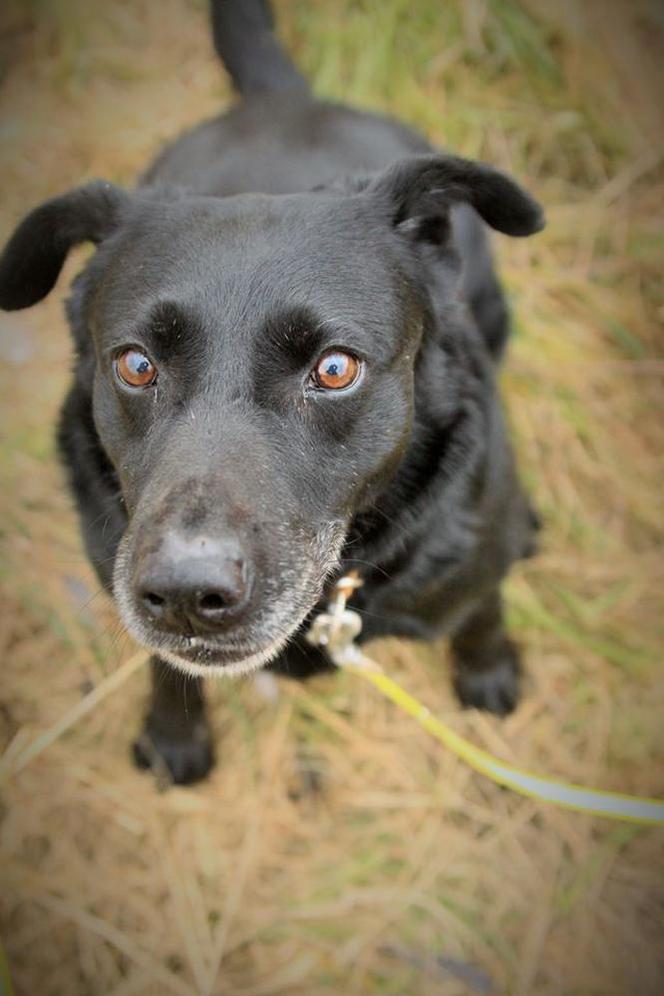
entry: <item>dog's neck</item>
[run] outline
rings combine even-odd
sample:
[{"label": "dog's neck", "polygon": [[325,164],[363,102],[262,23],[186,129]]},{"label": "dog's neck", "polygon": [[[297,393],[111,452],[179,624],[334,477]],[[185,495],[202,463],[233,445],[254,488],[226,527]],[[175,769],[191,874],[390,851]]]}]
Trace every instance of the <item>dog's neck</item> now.
[{"label": "dog's neck", "polygon": [[455,530],[450,520],[452,509],[461,509],[469,521],[484,496],[490,449],[487,445],[497,405],[493,384],[493,367],[484,345],[464,310],[460,310],[443,331],[437,319],[425,332],[415,372],[415,409],[409,442],[391,481],[371,506],[353,519],[342,557],[343,568],[356,566],[363,558],[370,566],[372,576],[394,576],[430,536],[432,529],[448,528],[456,532],[462,547],[473,541],[466,528]]}]

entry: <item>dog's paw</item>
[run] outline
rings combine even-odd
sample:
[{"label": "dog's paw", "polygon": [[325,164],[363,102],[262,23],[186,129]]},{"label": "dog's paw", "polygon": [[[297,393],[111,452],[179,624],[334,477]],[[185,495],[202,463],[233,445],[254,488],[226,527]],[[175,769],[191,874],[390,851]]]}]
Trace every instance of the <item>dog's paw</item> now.
[{"label": "dog's paw", "polygon": [[203,721],[193,728],[190,736],[186,738],[168,737],[151,729],[148,724],[132,747],[135,765],[140,769],[152,771],[160,788],[167,788],[170,784],[185,785],[199,782],[207,776],[214,764],[214,752],[208,727]]},{"label": "dog's paw", "polygon": [[466,662],[458,659],[453,681],[456,693],[463,706],[488,711],[501,716],[507,715],[513,711],[518,703],[520,695],[520,667],[518,653],[512,644],[506,641],[488,666],[480,667],[478,661]]}]

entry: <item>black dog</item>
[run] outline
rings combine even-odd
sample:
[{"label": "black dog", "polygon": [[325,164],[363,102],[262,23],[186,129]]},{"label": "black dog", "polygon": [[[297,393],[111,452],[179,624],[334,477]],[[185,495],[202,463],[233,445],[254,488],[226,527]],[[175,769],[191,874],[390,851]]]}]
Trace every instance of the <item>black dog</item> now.
[{"label": "black dog", "polygon": [[220,0],[212,6],[215,45],[244,100],[227,115],[194,129],[164,151],[133,194],[99,180],[38,206],[19,226],[0,259],[0,305],[6,309],[28,308],[51,291],[70,247],[89,239],[99,248],[76,281],[67,309],[77,350],[74,383],[64,406],[58,438],[80,511],[86,548],[102,582],[114,592],[125,625],[140,643],[153,650],[154,692],[138,762],[156,750],[179,783],[204,777],[213,760],[199,679],[206,674],[241,674],[263,666],[301,677],[331,665],[302,635],[334,578],[358,567],[365,584],[351,602],[364,615],[363,639],[390,634],[425,639],[451,634],[457,691],[463,703],[505,714],[517,701],[519,667],[516,651],[504,632],[499,585],[511,562],[531,552],[536,521],[518,483],[495,387],[495,369],[508,333],[504,300],[494,274],[483,222],[508,235],[527,236],[542,228],[541,209],[513,181],[486,165],[435,152],[418,134],[386,118],[316,101],[272,35],[270,13],[263,0]]}]

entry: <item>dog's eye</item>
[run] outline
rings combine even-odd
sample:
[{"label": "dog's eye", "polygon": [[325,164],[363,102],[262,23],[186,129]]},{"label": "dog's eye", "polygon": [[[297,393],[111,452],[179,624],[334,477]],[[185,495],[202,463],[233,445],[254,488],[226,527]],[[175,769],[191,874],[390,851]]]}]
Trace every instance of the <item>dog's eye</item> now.
[{"label": "dog's eye", "polygon": [[138,350],[131,347],[118,356],[115,362],[115,369],[118,377],[125,384],[134,388],[140,388],[149,386],[156,380],[157,370],[147,356]]},{"label": "dog's eye", "polygon": [[311,378],[314,385],[320,389],[337,390],[347,388],[355,382],[360,374],[361,366],[360,361],[351,354],[339,351],[331,351],[323,356],[312,372]]}]

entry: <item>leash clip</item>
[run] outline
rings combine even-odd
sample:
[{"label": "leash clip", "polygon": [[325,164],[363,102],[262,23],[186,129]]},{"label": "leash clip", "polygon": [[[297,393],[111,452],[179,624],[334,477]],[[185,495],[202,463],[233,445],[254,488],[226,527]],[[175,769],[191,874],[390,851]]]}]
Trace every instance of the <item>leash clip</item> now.
[{"label": "leash clip", "polygon": [[324,649],[335,664],[339,666],[358,662],[362,656],[355,642],[362,629],[362,621],[359,613],[346,607],[348,600],[354,591],[362,585],[362,581],[355,570],[337,580],[333,587],[331,597],[328,603],[327,611],[319,613],[313,620],[305,638],[310,644]]}]

